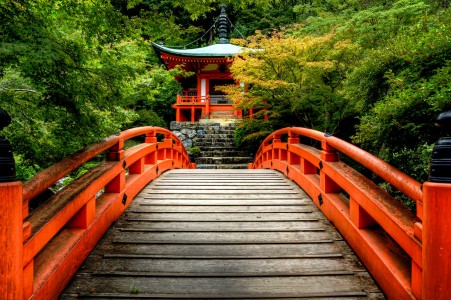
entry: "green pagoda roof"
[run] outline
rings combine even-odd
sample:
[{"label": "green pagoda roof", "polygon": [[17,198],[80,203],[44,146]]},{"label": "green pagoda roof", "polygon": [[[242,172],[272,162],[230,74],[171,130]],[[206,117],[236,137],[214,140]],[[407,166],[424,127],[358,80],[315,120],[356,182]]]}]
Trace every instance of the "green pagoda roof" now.
[{"label": "green pagoda roof", "polygon": [[176,49],[167,47],[154,43],[152,45],[157,55],[161,58],[161,52],[171,55],[184,57],[221,58],[230,57],[237,54],[241,53],[243,48],[232,44],[230,44],[228,37],[228,18],[226,12],[226,7],[223,3],[221,6],[221,13],[218,19],[219,27],[218,29],[219,33],[219,39],[216,44],[204,47],[192,49]]},{"label": "green pagoda roof", "polygon": [[244,48],[239,46],[228,43],[220,43],[204,47],[191,49],[177,49],[166,47],[152,42],[153,49],[154,48],[157,55],[161,57],[161,52],[177,56],[188,57],[200,57],[213,58],[230,57],[234,55],[238,54],[242,52]]}]

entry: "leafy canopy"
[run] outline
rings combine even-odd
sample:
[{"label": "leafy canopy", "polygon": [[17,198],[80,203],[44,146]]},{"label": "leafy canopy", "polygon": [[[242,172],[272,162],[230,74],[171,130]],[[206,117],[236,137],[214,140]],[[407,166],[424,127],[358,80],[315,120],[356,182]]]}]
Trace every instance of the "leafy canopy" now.
[{"label": "leafy canopy", "polygon": [[337,41],[332,33],[319,37],[309,36],[301,38],[275,33],[269,39],[264,35],[258,34],[248,39],[247,46],[253,50],[244,53],[236,58],[231,70],[235,79],[248,85],[248,89],[245,93],[240,86],[230,86],[225,89],[238,107],[243,109],[256,108],[265,109],[261,114],[267,114],[272,122],[281,126],[300,126],[314,128],[323,131],[334,132],[338,130],[340,122],[353,112],[351,103],[341,95],[340,90],[347,72],[352,65],[360,48],[348,41]]}]

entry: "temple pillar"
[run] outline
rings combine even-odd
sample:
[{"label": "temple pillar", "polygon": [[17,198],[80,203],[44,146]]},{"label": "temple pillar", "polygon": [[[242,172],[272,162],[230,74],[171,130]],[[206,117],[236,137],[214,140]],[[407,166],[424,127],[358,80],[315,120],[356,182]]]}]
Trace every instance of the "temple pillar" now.
[{"label": "temple pillar", "polygon": [[211,97],[207,96],[205,108],[205,116],[209,116],[210,114],[210,98]]},{"label": "temple pillar", "polygon": [[180,107],[176,107],[176,122],[181,122],[181,111]]}]

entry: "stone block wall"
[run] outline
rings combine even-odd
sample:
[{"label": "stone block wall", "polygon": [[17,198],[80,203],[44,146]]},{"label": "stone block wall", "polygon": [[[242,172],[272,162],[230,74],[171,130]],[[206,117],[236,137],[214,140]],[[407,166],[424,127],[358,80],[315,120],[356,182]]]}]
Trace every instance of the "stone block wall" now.
[{"label": "stone block wall", "polygon": [[201,151],[200,156],[195,160],[199,168],[246,168],[250,157],[234,145],[234,133],[236,126],[235,122],[223,125],[215,122],[207,123],[175,122],[171,123],[170,129],[182,142],[187,149],[195,146],[199,147]]}]

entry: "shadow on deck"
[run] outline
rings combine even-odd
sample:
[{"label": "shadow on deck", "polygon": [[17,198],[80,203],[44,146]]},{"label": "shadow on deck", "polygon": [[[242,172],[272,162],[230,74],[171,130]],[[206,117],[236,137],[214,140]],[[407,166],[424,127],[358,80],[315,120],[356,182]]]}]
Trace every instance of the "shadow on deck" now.
[{"label": "shadow on deck", "polygon": [[333,299],[337,298],[362,299],[384,299],[384,296],[342,237],[301,189],[280,173],[269,170],[174,170],[166,173],[149,184],[135,199],[128,209],[110,229],[84,263],[61,296],[62,299],[83,298],[109,299],[113,298],[134,299],[273,299],[298,298]]}]

